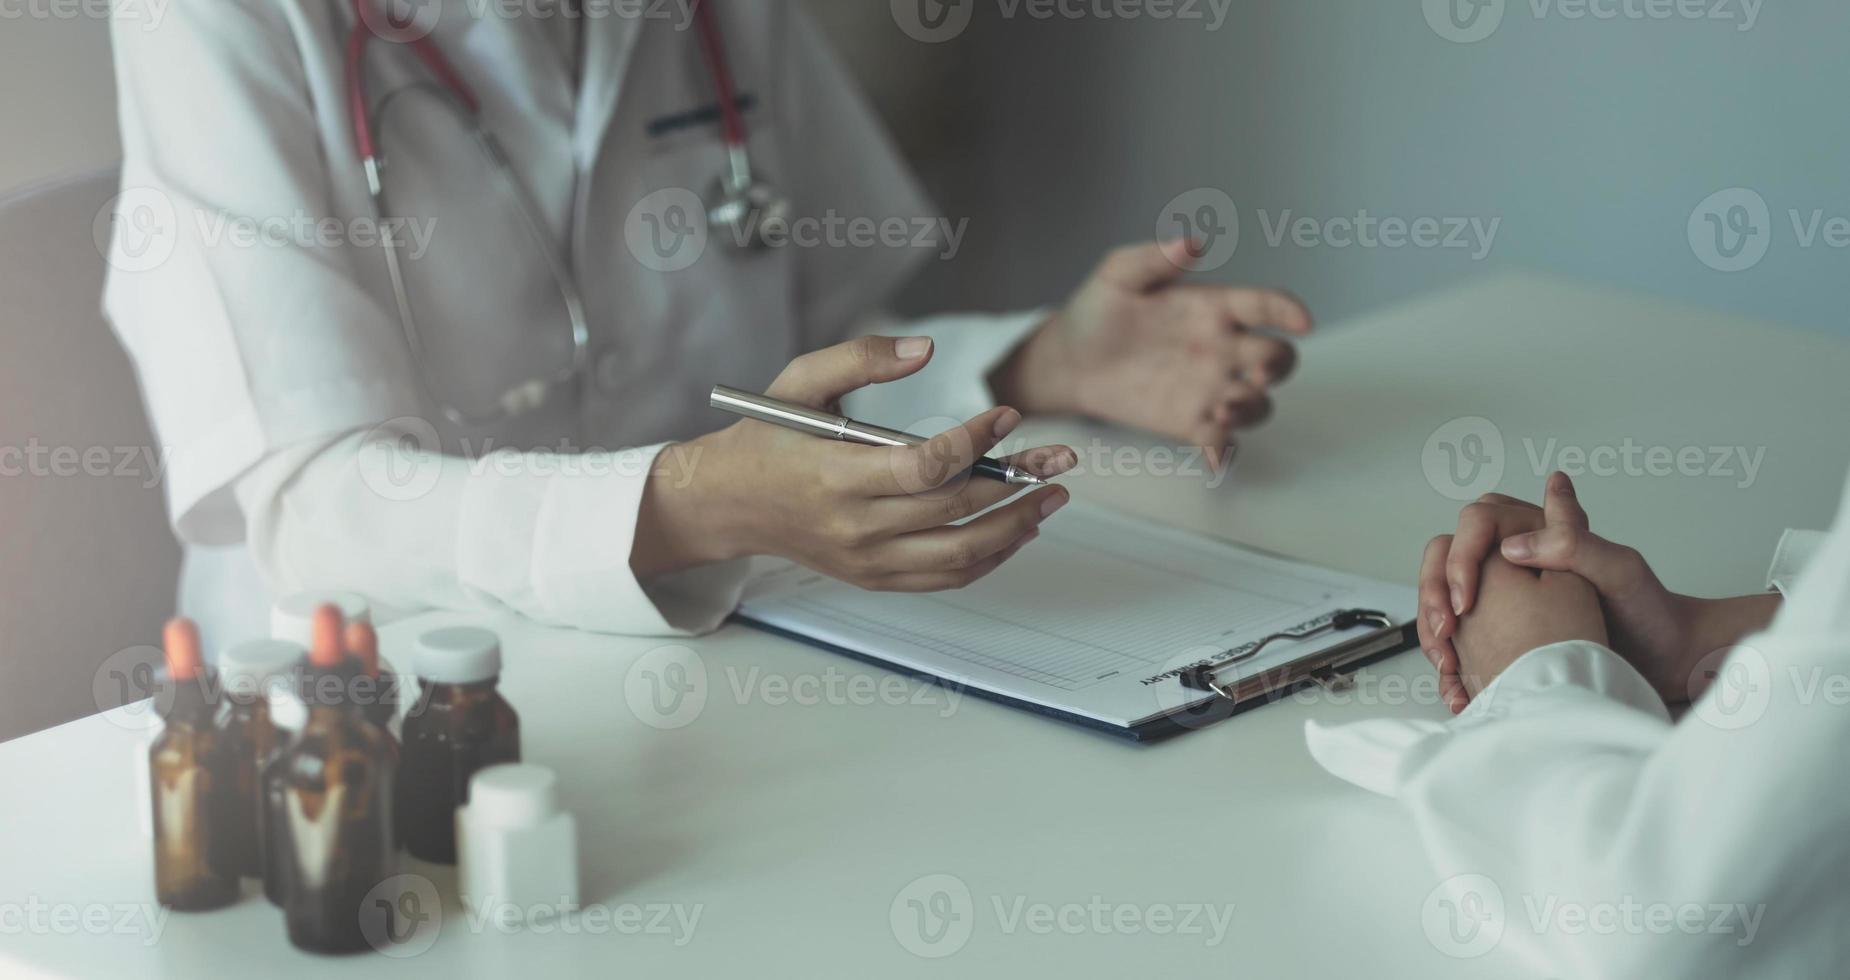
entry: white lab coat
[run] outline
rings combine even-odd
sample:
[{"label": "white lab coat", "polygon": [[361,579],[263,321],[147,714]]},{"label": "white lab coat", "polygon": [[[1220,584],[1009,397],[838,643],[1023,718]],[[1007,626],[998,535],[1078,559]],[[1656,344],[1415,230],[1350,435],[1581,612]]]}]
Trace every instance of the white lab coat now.
[{"label": "white lab coat", "polygon": [[[586,5],[578,84],[554,21],[473,14],[469,0],[446,0],[433,35],[480,99],[485,126],[499,137],[576,274],[593,330],[590,380],[533,415],[484,431],[449,427],[424,389],[394,308],[383,256],[357,235],[321,238],[284,229],[254,245],[227,237],[234,223],[364,222],[373,216],[347,110],[343,55],[351,8],[345,0],[177,3],[156,31],[124,19],[113,30],[124,146],[123,189],[143,204],[151,192],[170,204],[178,227],[161,262],[117,262],[107,285],[105,308],[136,365],[155,429],[170,458],[167,489],[173,522],[187,550],[181,606],[204,622],[214,646],[261,631],[271,595],[306,588],[355,589],[385,608],[511,608],[548,623],[620,632],[671,633],[712,628],[734,605],[743,571],[737,564],[639,583],[627,566],[647,467],[632,456],[567,472],[549,465],[470,467],[462,457],[498,450],[642,448],[642,463],[663,444],[725,425],[704,403],[713,383],[760,389],[792,358],[860,330],[889,292],[941,246],[807,247],[744,255],[713,241],[690,270],[649,270],[625,245],[626,218],[644,195],[672,187],[708,194],[723,168],[724,148],[714,124],[652,136],[650,123],[715,103],[711,81],[688,23],[617,15],[624,5]],[[424,371],[464,403],[551,371],[566,360],[570,337],[542,258],[514,229],[464,222],[493,172],[459,162],[460,129],[443,115],[422,110],[385,123],[393,210],[431,222],[429,256],[454,256],[452,265],[413,268],[414,288],[434,274],[441,288],[423,295]],[[797,216],[918,219],[934,215],[872,113],[794,3],[734,0],[718,7],[738,91],[755,101],[746,114],[756,168],[789,195]],[[990,400],[983,378],[1040,316],[940,318],[902,328],[938,339],[936,359],[924,376],[877,392],[854,408],[895,426],[981,411]],[[429,490],[383,493],[361,472],[362,440],[381,423],[438,434],[450,457]],[[366,60],[371,101],[429,78],[408,48],[374,41]],[[497,311],[497,322],[448,323],[477,308]]]},{"label": "white lab coat", "polygon": [[1376,721],[1307,730],[1311,754],[1333,774],[1403,802],[1411,811],[1438,872],[1420,919],[1434,945],[1451,956],[1478,956],[1501,946],[1544,975],[1571,978],[1850,977],[1850,938],[1843,926],[1850,900],[1850,790],[1843,755],[1850,742],[1850,499],[1848,495],[1829,537],[1793,532],[1779,546],[1771,583],[1789,592],[1771,628],[1716,658],[1717,681],[1678,723],[1639,672],[1603,646],[1578,641],[1536,649],[1518,660],[1451,722]]}]

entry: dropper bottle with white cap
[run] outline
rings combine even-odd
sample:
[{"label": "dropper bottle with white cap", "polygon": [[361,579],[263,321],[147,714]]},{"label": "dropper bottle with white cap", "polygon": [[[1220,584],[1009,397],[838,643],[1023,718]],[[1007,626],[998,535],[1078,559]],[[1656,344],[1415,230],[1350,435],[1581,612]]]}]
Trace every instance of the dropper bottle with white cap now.
[{"label": "dropper bottle with white cap", "polygon": [[[271,831],[271,823],[282,812],[284,787],[281,760],[294,735],[301,730],[307,718],[307,707],[300,688],[303,678],[299,667],[285,682],[271,685],[268,693],[270,721],[277,731],[276,745],[263,761],[259,779],[261,796],[258,818],[258,833],[263,853],[264,895],[274,904],[282,907],[285,897],[286,854],[281,836]],[[317,608],[333,605],[346,623],[371,623],[371,609],[365,598],[352,592],[319,591],[291,594],[276,601],[271,610],[271,635],[274,640],[291,643],[305,651],[314,641],[314,619]]]},{"label": "dropper bottle with white cap", "polygon": [[216,722],[226,744],[228,789],[227,849],[232,870],[243,877],[263,876],[262,840],[262,770],[290,733],[279,730],[272,720],[271,705],[279,692],[288,697],[296,672],[305,658],[305,649],[291,642],[276,640],[256,640],[235,645],[221,655],[218,668],[230,709],[221,713]]},{"label": "dropper bottle with white cap", "polygon": [[471,777],[488,766],[520,761],[519,717],[497,689],[502,660],[498,637],[490,631],[466,626],[432,630],[419,636],[414,653],[414,670],[419,680],[420,696],[403,723],[397,814],[401,839],[411,856],[441,864],[456,863],[455,810],[467,801]]},{"label": "dropper bottle with white cap", "polygon": [[[326,605],[334,606],[347,624],[373,624],[372,611],[366,598],[356,593],[337,591],[319,591],[293,594],[279,599],[271,609],[271,634],[273,638],[292,641],[307,649],[312,642],[312,622],[316,609]],[[375,651],[367,676],[356,676],[348,696],[353,702],[362,706],[368,718],[394,732],[400,700],[398,675],[379,664]]]}]

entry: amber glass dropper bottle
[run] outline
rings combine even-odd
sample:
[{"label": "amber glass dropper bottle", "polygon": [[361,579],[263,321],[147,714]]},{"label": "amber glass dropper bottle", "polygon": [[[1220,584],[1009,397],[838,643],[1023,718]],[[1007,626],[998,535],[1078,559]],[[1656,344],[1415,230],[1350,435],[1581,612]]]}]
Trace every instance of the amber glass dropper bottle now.
[{"label": "amber glass dropper bottle", "polygon": [[357,666],[346,650],[340,612],[326,605],[315,613],[308,682],[302,692],[309,708],[306,723],[281,759],[282,788],[280,831],[287,859],[284,907],[289,938],[298,948],[317,953],[361,952],[371,947],[362,924],[362,904],[369,892],[396,872],[392,819],[396,765],[384,731],[364,716],[364,710],[349,694]]},{"label": "amber glass dropper bottle", "polygon": [[239,898],[240,881],[224,850],[226,843],[227,793],[231,790],[226,745],[214,723],[218,706],[211,674],[203,664],[198,628],[186,619],[169,621],[164,632],[167,686],[156,700],[165,728],[149,749],[153,815],[156,892],[159,903],[180,911],[201,911],[227,906]]}]

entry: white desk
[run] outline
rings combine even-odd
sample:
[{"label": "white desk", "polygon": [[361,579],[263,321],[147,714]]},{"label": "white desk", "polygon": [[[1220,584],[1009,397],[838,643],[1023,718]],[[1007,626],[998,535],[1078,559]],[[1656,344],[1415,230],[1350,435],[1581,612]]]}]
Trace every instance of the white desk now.
[{"label": "white desk", "polygon": [[[0,746],[0,942],[0,974],[60,976],[607,976],[1401,976],[1429,978],[1511,975],[1504,949],[1474,961],[1451,959],[1425,938],[1421,908],[1436,882],[1399,810],[1323,775],[1304,753],[1301,725],[1386,714],[1440,717],[1423,660],[1413,652],[1370,672],[1361,689],[1387,704],[1339,702],[1327,696],[1275,705],[1151,749],[1135,747],[971,698],[949,707],[944,693],[908,681],[900,690],[927,703],[887,705],[863,696],[890,674],[736,626],[693,643],[708,675],[704,710],[676,731],[644,725],[626,702],[627,669],[660,642],[550,631],[498,619],[510,656],[504,687],[524,718],[526,758],[560,769],[582,828],[586,902],[700,908],[692,939],[612,930],[596,935],[473,932],[441,873],[447,916],[434,946],[414,958],[313,959],[287,947],[278,913],[258,898],[217,914],[169,917],[156,943],[142,927],[94,936],[64,917],[151,901],[149,854],[136,837],[129,757],[136,737],[99,716]],[[1340,327],[1313,341],[1273,426],[1250,438],[1230,484],[1211,492],[1197,479],[1087,474],[1071,480],[1077,493],[1163,520],[1348,570],[1410,582],[1423,540],[1449,525],[1458,505],[1431,489],[1421,466],[1427,435],[1454,416],[1488,416],[1508,443],[1504,491],[1533,496],[1545,475],[1531,471],[1522,438],[1576,445],[1743,445],[1767,450],[1752,487],[1721,478],[1590,476],[1578,481],[1596,524],[1643,548],[1674,587],[1713,593],[1755,590],[1779,529],[1826,524],[1844,472],[1850,345],[1541,279],[1503,278]],[[1083,907],[1078,935],[1040,934],[1012,918],[1017,905],[1084,906],[1096,899],[1141,922],[1160,906],[1234,906],[1226,934],[1124,935],[1112,909],[1099,930]],[[907,951],[888,916],[903,888],[926,875],[954,875],[968,890],[968,940],[925,947],[936,960]],[[734,691],[751,672],[840,683],[836,704],[783,703],[761,683],[741,700]],[[1121,438],[1074,427],[1034,425],[1029,438]],[[437,618],[387,629],[388,654]],[[31,902],[44,929],[22,921]]]}]

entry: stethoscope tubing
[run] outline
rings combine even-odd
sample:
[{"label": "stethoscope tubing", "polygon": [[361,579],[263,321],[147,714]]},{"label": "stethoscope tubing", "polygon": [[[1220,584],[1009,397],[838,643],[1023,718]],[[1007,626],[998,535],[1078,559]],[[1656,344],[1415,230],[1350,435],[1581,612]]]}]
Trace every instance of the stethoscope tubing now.
[{"label": "stethoscope tubing", "polygon": [[[495,412],[471,414],[445,402],[421,371],[420,380],[447,420],[464,428],[481,428],[523,413],[543,402],[550,391],[577,383],[589,370],[591,340],[587,313],[569,264],[555,244],[533,197],[497,140],[481,124],[479,99],[430,35],[390,42],[407,44],[433,77],[440,94],[447,96],[485,155],[514,191],[527,233],[534,238],[561,294],[570,322],[573,349],[569,365],[548,380],[536,379],[508,389]],[[747,151],[747,133],[716,17],[708,0],[693,0],[701,49],[718,97],[727,154],[728,178],[722,180],[723,208],[750,204],[749,194],[755,190],[775,198],[754,181]],[[365,83],[364,58],[368,45],[378,37],[366,14],[368,0],[353,0],[353,25],[347,37],[344,68],[352,135],[375,213],[383,229],[388,208],[382,175],[388,164],[380,150]],[[424,348],[396,240],[385,230],[383,239],[394,304],[413,358],[422,365]],[[394,92],[378,107],[381,118],[387,103],[400,92]]]}]

